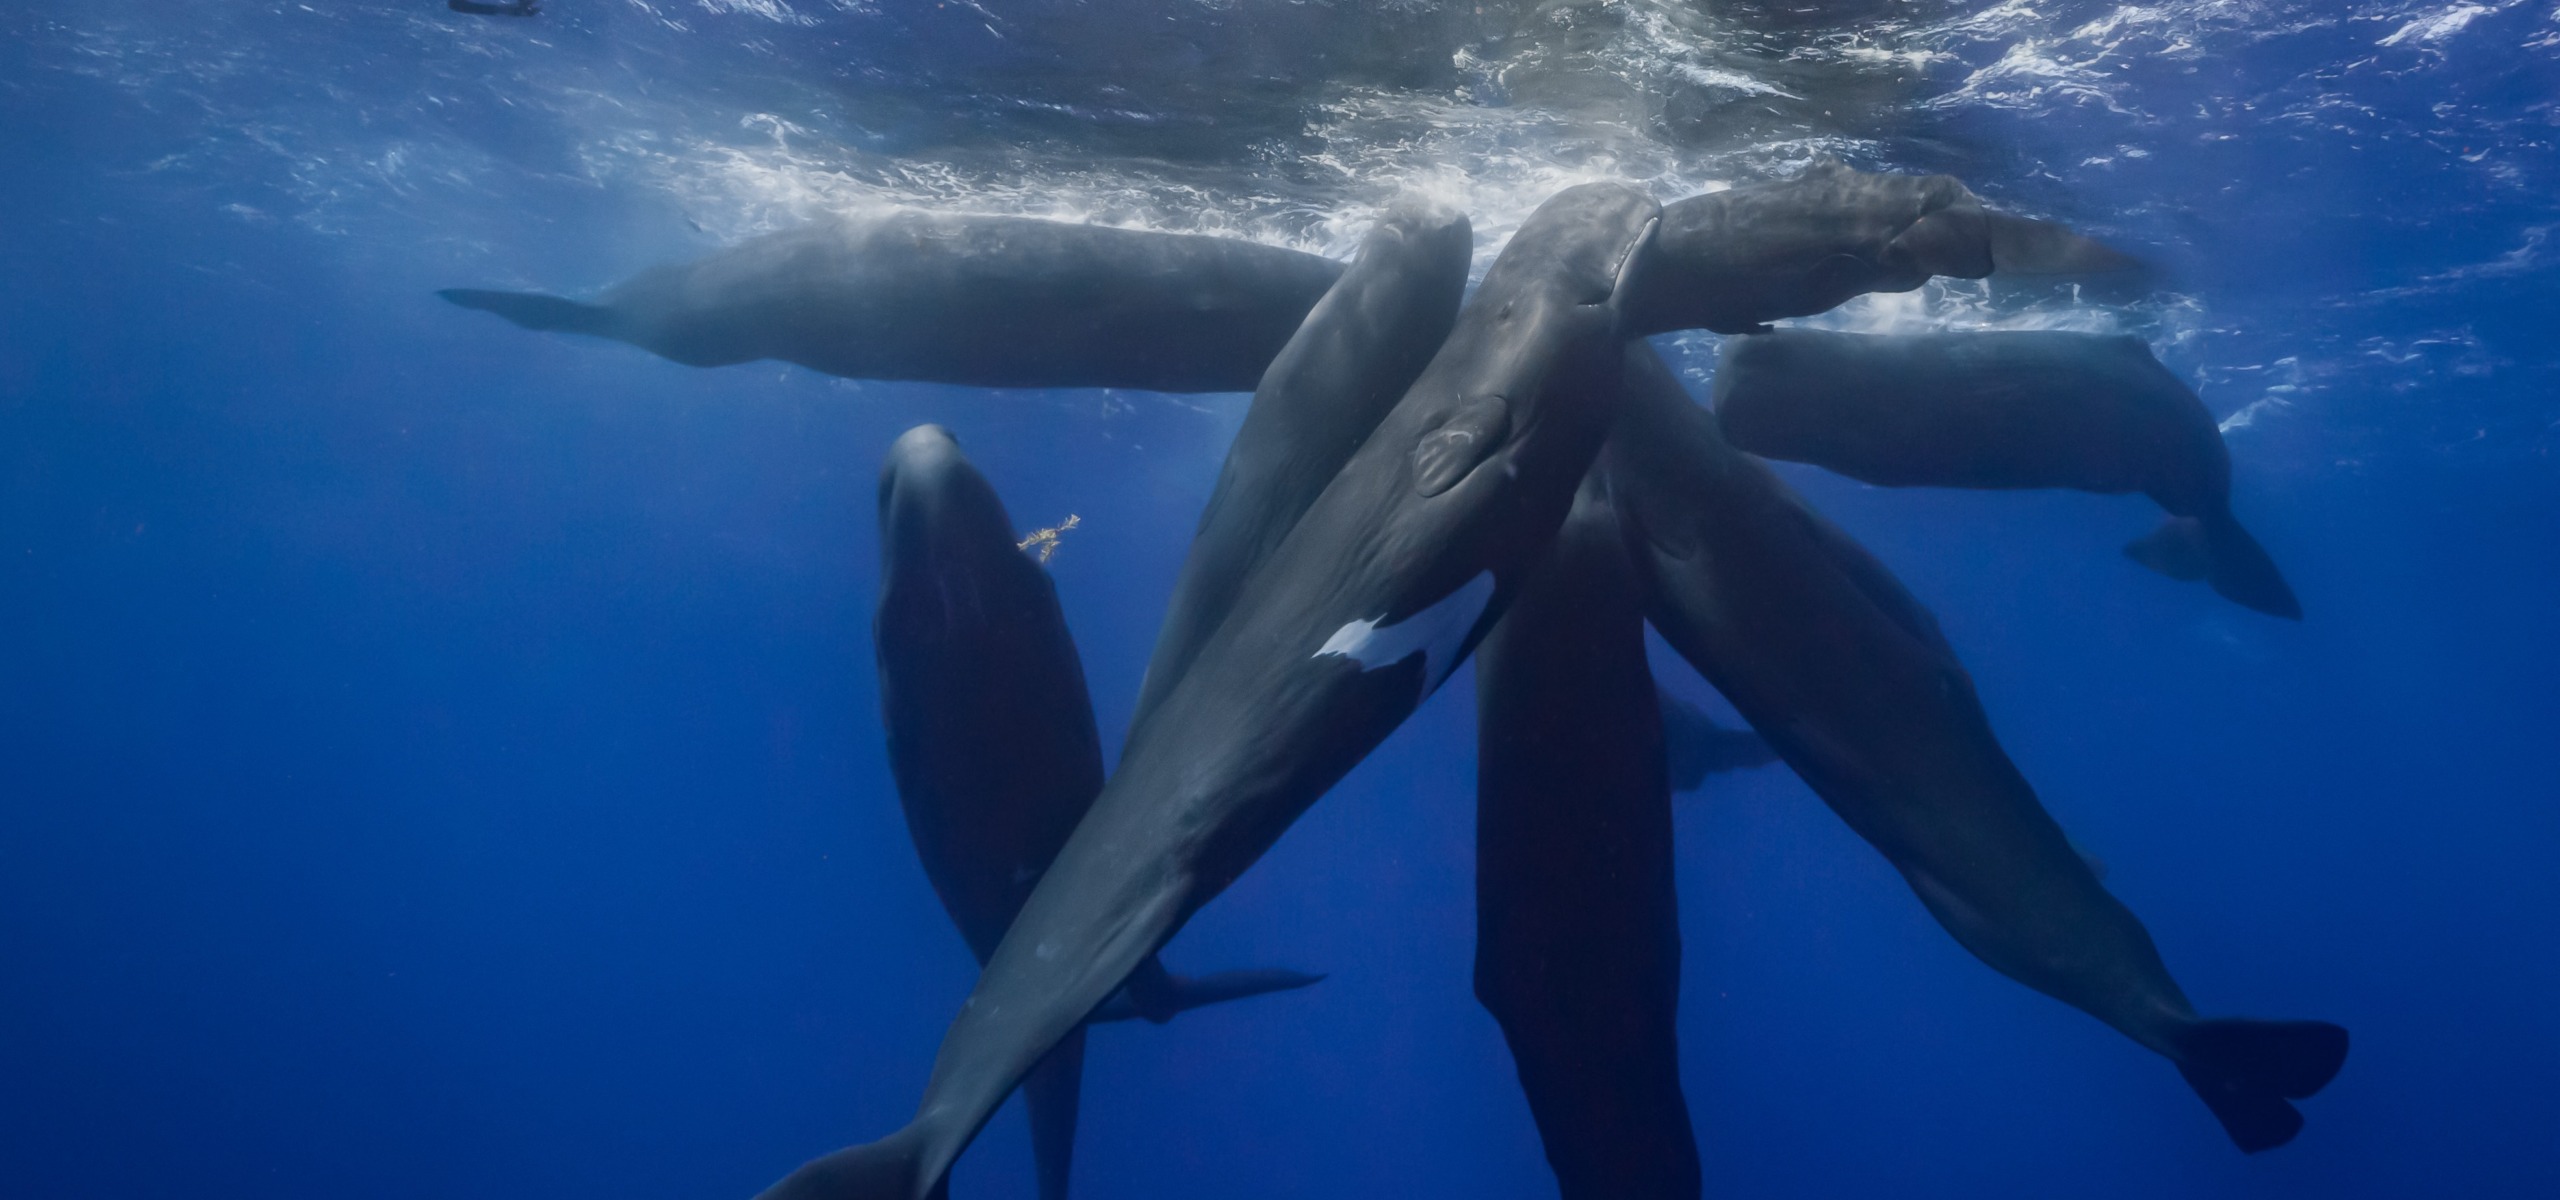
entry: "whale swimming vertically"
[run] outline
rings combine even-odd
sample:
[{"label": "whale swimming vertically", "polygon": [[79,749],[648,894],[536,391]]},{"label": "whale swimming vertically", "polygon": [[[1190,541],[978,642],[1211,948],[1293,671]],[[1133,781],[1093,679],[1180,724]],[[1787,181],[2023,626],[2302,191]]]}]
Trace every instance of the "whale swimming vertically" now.
[{"label": "whale swimming vertically", "polygon": [[2289,1102],[2319,1091],[2343,1063],[2348,1037],[2335,1024],[2198,1018],[2137,919],[2103,888],[2000,747],[1968,677],[1925,608],[1871,555],[1792,495],[1767,467],[1725,443],[1710,412],[1694,403],[1648,345],[1631,345],[1618,423],[1605,458],[1648,589],[1648,616],[1667,641],[1721,691],[1821,798],[1900,871],[1927,908],[1968,950],[2001,973],[2084,1011],[2172,1061],[2244,1151],[2264,1150],[2292,1139],[2302,1119]]},{"label": "whale swimming vertically", "polygon": [[1475,993],[1502,1029],[1563,1200],[1695,1200],[1702,1186],[1699,1157],[1678,1070],[1677,1037],[1680,943],[1662,705],[1646,663],[1643,598],[1610,497],[1597,471],[1586,480],[1546,559],[1530,575],[1476,654],[1478,724]]},{"label": "whale swimming vertically", "polygon": [[1712,398],[1722,432],[1735,447],[1768,457],[1811,463],[1878,485],[1992,488],[2070,488],[2103,493],[2144,492],[2171,515],[2156,532],[2126,547],[2128,555],[2171,578],[2206,581],[2221,595],[2256,611],[2299,620],[2301,606],[2269,557],[2230,513],[2230,458],[2217,424],[2196,395],[2157,361],[2138,338],[2057,331],[2006,331],[1890,335],[1789,330],[1727,341],[1716,373]]},{"label": "whale swimming vertically", "polygon": [[1355,259],[1266,369],[1196,529],[1148,665],[1131,723],[1140,725],[1170,691],[1260,565],[1429,364],[1455,323],[1471,258],[1472,228],[1463,213],[1408,195],[1390,206],[1366,237]]},{"label": "whale swimming vertically", "polygon": [[[1081,666],[1047,573],[1018,548],[1002,503],[946,430],[928,424],[898,438],[883,465],[879,491],[884,571],[873,631],[890,763],[912,838],[936,892],[976,957],[984,963],[1103,785],[1103,760]],[[1082,1029],[1069,1032],[1023,1080],[1041,1196],[1049,1200],[1067,1195],[1084,1044]],[[1287,971],[1232,971],[1195,980],[1171,975],[1152,961],[1143,965],[1159,993],[1150,1012],[1140,998],[1125,998],[1109,1016],[1163,1016],[1211,1002],[1312,984],[1317,977]]]},{"label": "whale swimming vertically", "polygon": [[1972,279],[1994,275],[2088,275],[2133,270],[2137,261],[2055,224],[1990,210],[1953,176],[1861,173],[1824,157],[1792,179],[1752,183],[1667,204],[1653,264],[1630,308],[1631,329],[1645,334],[1700,328],[1726,334],[1764,332],[1769,321],[1824,312],[1862,293],[1908,291],[1939,275]]},{"label": "whale swimming vertically", "polygon": [[1194,912],[1253,863],[1306,808],[1400,724],[1467,654],[1560,523],[1608,428],[1620,361],[1618,308],[1658,218],[1659,206],[1631,188],[1587,184],[1552,197],[1513,237],[1431,364],[1279,545],[1145,727],[1134,731],[1117,771],[1035,890],[946,1037],[915,1120],[888,1137],[808,1162],[767,1191],[772,1200],[921,1200],[937,1191],[955,1158],[1017,1081]]},{"label": "whale swimming vertically", "polygon": [[625,341],[689,366],[714,366],[775,358],[836,376],[1001,387],[1121,387],[1177,392],[1247,391],[1343,268],[1322,257],[1234,239],[1143,231],[1016,217],[957,215],[900,210],[831,220],[752,239],[690,263],[651,268],[587,303],[534,293],[452,289],[438,293],[455,304],[496,313],[526,328],[579,333]]}]

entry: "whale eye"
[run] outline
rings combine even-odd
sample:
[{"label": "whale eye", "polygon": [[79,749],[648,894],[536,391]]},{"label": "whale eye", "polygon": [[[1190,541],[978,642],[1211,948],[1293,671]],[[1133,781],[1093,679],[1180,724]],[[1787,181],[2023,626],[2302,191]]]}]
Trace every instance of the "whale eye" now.
[{"label": "whale eye", "polygon": [[1421,438],[1414,453],[1415,487],[1420,496],[1434,497],[1456,485],[1497,448],[1508,433],[1508,404],[1499,395],[1480,397],[1463,402],[1437,429]]}]

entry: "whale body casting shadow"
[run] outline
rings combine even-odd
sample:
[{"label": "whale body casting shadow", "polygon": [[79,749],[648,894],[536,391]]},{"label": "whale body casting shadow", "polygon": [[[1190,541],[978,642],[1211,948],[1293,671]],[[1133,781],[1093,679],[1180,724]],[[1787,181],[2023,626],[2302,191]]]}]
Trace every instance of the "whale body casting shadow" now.
[{"label": "whale body casting shadow", "polygon": [[[1102,757],[1085,680],[1050,578],[1017,545],[1000,499],[946,430],[929,424],[910,431],[893,444],[879,486],[884,571],[874,635],[890,763],[910,832],[931,883],[974,955],[983,965],[1103,784]],[[1041,1197],[1062,1200],[1068,1191],[1084,1045],[1082,1029],[1070,1032],[1022,1081]],[[1195,979],[1171,975],[1151,956],[1092,1021],[1144,1016],[1159,1022],[1205,1004],[1307,986],[1321,977],[1279,970],[1225,972]]]},{"label": "whale body casting shadow", "polygon": [[1726,334],[1766,332],[1770,321],[1825,312],[1862,293],[1910,291],[1939,275],[1978,280],[1993,275],[2092,275],[2136,270],[2140,263],[2057,224],[1989,210],[1954,177],[1865,173],[1824,157],[1789,180],[1750,183],[1666,205],[1652,267],[1629,306],[1631,331],[1646,334],[1698,328]]},{"label": "whale body casting shadow", "polygon": [[534,293],[451,288],[438,294],[457,305],[493,312],[525,328],[578,333],[624,341],[686,365],[710,367],[773,358],[842,377],[1001,387],[1119,387],[1175,392],[1248,391],[1343,267],[1319,256],[1227,238],[1160,233],[1015,217],[953,215],[902,211],[825,221],[748,240],[691,263],[651,268],[588,303]]},{"label": "whale body casting shadow", "polygon": [[1643,598],[1610,499],[1597,472],[1587,478],[1548,553],[1477,651],[1476,995],[1501,1027],[1563,1200],[1695,1200],[1701,1190],[1701,1164],[1679,1075],[1676,1033],[1681,953],[1662,707],[1646,661]]},{"label": "whale body casting shadow", "polygon": [[2171,515],[2156,532],[2125,547],[2129,557],[2174,579],[2204,580],[2224,597],[2266,614],[2299,620],[2301,605],[2267,554],[2230,513],[2230,458],[2217,424],[2199,399],[2134,337],[2053,331],[2006,331],[1889,335],[1787,330],[1727,341],[1716,373],[1712,398],[1721,429],[1734,446],[1762,456],[1811,463],[1876,485],[1987,488],[2068,488],[2101,493],[2144,492]]},{"label": "whale body casting shadow", "polygon": [[1629,188],[1588,184],[1551,198],[1511,240],[1431,364],[1283,540],[1144,728],[1134,730],[1119,768],[1035,890],[946,1037],[915,1120],[887,1138],[811,1161],[766,1192],[773,1200],[923,1198],[938,1191],[953,1161],[1014,1084],[1188,918],[1263,854],[1300,813],[1396,728],[1466,655],[1559,524],[1607,429],[1619,365],[1617,301],[1659,216],[1655,203]]},{"label": "whale body casting shadow", "polygon": [[1632,345],[1617,426],[1604,459],[1629,528],[1629,543],[1647,584],[1650,620],[1672,646],[1718,688],[1825,802],[1900,871],[1923,903],[1966,949],[2003,974],[2092,1015],[2173,1062],[2243,1151],[2265,1150],[2292,1139],[2303,1120],[2290,1103],[2324,1087],[2346,1056],[2347,1032],[2331,1023],[2199,1018],[2163,964],[2142,924],[2104,889],[2001,748],[1966,674],[1929,614],[1876,559],[1792,495],[1765,465],[1731,447],[1648,345]]}]

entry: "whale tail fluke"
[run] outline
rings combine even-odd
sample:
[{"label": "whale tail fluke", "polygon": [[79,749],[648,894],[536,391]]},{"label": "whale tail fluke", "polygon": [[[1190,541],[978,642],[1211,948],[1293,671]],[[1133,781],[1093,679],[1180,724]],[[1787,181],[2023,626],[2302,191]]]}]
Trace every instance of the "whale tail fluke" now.
[{"label": "whale tail fluke", "polygon": [[1088,1023],[1104,1023],[1141,1018],[1157,1024],[1166,1023],[1181,1013],[1214,1004],[1311,986],[1326,976],[1283,969],[1247,969],[1195,976],[1140,972],[1089,1017]]},{"label": "whale tail fluke", "polygon": [[436,294],[457,306],[494,313],[524,328],[539,331],[559,331],[610,337],[619,335],[619,317],[612,309],[539,293],[468,289],[442,289]]},{"label": "whale tail fluke", "polygon": [[2137,562],[2173,579],[2206,582],[2219,594],[2247,608],[2276,617],[2298,620],[2303,616],[2300,602],[2262,546],[2228,514],[2212,519],[2171,516],[2152,533],[2125,546],[2125,553]]},{"label": "whale tail fluke", "polygon": [[2219,1019],[2200,1022],[2179,1039],[2179,1071],[2244,1152],[2255,1153],[2285,1144],[2299,1132],[2304,1120],[2289,1101],[2310,1097],[2327,1084],[2342,1066],[2350,1044],[2346,1029],[2326,1022]]},{"label": "whale tail fluke", "polygon": [[1175,1010],[1180,1012],[1224,1002],[1311,986],[1323,980],[1326,976],[1284,969],[1248,969],[1213,973],[1196,977],[1174,976]]},{"label": "whale tail fluke", "polygon": [[1991,265],[1996,273],[2010,275],[2093,275],[2143,270],[2145,263],[2056,223],[1987,210],[1983,214],[1986,221]]}]

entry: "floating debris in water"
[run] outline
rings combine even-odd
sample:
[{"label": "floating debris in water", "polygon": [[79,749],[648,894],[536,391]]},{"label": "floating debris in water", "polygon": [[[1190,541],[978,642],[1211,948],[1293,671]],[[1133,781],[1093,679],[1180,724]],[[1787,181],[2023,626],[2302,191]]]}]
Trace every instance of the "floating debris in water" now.
[{"label": "floating debris in water", "polygon": [[1040,528],[1029,534],[1016,547],[1027,553],[1036,550],[1037,560],[1044,565],[1048,562],[1059,544],[1062,534],[1080,526],[1080,516],[1072,513],[1056,526]]}]

